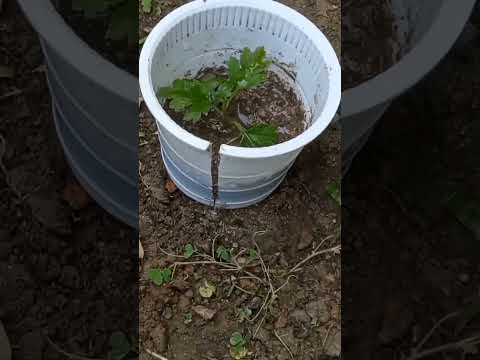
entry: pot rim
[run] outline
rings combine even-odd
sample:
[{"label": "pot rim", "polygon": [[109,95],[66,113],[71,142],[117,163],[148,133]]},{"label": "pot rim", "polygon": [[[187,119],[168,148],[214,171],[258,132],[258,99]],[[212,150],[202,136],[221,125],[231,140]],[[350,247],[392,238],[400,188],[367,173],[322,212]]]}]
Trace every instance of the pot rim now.
[{"label": "pot rim", "polygon": [[460,1],[445,1],[432,25],[415,46],[396,63],[385,71],[355,87],[342,91],[342,100],[340,113],[342,118],[364,112],[378,105],[383,104],[397,97],[413,86],[432,70],[442,59],[452,47],[459,36],[472,10],[476,0],[464,0]]},{"label": "pot rim", "polygon": [[128,101],[137,100],[138,92],[138,79],[133,75],[113,64],[92,48],[71,29],[49,0],[18,0],[20,6],[34,28],[47,43],[49,47],[55,50],[64,60],[73,65],[76,69],[93,82],[98,83],[104,88]]},{"label": "pot rim", "polygon": [[309,36],[310,40],[321,50],[326,63],[329,67],[330,83],[325,105],[321,113],[314,123],[298,136],[282,143],[267,147],[253,148],[238,147],[222,144],[220,148],[220,154],[240,158],[263,158],[274,157],[292,152],[302,148],[321,134],[332,121],[340,104],[341,90],[341,71],[338,59],[332,46],[320,29],[304,16],[292,9],[275,1],[239,0],[210,0],[206,2],[202,0],[196,0],[180,7],[173,11],[157,24],[148,36],[144,44],[140,55],[139,70],[140,87],[144,100],[155,119],[170,132],[178,138],[199,150],[204,151],[210,149],[211,143],[192,134],[173,121],[160,104],[157,98],[151,77],[152,57],[160,42],[170,29],[181,20],[208,6],[210,8],[244,6],[255,8],[272,13],[285,19],[295,25]]}]

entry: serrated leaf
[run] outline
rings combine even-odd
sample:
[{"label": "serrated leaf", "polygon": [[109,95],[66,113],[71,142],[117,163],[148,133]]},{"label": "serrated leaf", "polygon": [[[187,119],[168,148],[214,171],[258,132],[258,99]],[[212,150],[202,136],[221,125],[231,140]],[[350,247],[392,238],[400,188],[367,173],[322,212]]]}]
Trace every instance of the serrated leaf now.
[{"label": "serrated leaf", "polygon": [[263,147],[270,146],[274,145],[278,143],[278,129],[270,124],[259,124],[244,130],[241,145],[247,147]]},{"label": "serrated leaf", "polygon": [[110,340],[110,345],[111,349],[110,354],[110,358],[113,360],[122,360],[126,358],[128,354],[132,351],[132,347],[128,339],[123,332],[116,332],[111,335]]}]

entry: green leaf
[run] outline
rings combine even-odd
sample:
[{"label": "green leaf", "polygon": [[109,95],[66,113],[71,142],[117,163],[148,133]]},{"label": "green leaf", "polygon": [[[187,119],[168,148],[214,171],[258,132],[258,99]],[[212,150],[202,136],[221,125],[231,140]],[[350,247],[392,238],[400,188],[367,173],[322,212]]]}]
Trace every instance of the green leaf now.
[{"label": "green leaf", "polygon": [[185,112],[183,120],[195,122],[200,120],[202,115],[211,111],[214,105],[214,101],[213,90],[220,84],[214,79],[206,81],[184,79],[182,80],[175,80],[172,85],[169,87],[160,88],[158,92],[159,97],[170,99],[170,107],[177,112]]},{"label": "green leaf", "polygon": [[185,250],[184,255],[187,259],[192,257],[194,255],[195,251],[195,250],[192,244],[187,244],[185,248]]},{"label": "green leaf", "polygon": [[149,277],[156,285],[161,286],[166,284],[172,281],[173,277],[173,273],[171,269],[169,268],[165,268],[167,269],[151,269],[148,274]]},{"label": "green leaf", "polygon": [[234,57],[231,57],[228,62],[228,70],[229,78],[233,83],[237,83],[237,82],[242,80],[244,75],[240,63],[238,59]]},{"label": "green leaf", "polygon": [[258,254],[256,250],[254,249],[250,249],[249,252],[249,259],[250,261],[254,261],[254,260],[258,259]]},{"label": "green leaf", "polygon": [[334,183],[330,184],[329,184],[326,189],[327,193],[331,196],[331,198],[337,202],[337,204],[341,206],[341,191],[338,184]]},{"label": "green leaf", "polygon": [[153,0],[142,0],[142,4],[143,12],[148,13],[150,13],[152,9],[152,4]]},{"label": "green leaf", "polygon": [[243,336],[240,332],[234,332],[230,338],[230,344],[233,346],[244,346],[246,345],[246,341]]},{"label": "green leaf", "polygon": [[242,138],[241,145],[247,147],[263,147],[270,146],[274,145],[278,143],[278,129],[270,124],[259,124],[244,130]]},{"label": "green leaf", "polygon": [[232,249],[228,250],[224,247],[223,246],[219,246],[217,249],[217,257],[222,260],[226,262],[230,262],[232,259]]},{"label": "green leaf", "polygon": [[123,332],[116,332],[111,335],[110,340],[110,345],[111,349],[110,354],[110,358],[113,360],[121,360],[125,359],[132,350],[132,347],[128,339]]}]

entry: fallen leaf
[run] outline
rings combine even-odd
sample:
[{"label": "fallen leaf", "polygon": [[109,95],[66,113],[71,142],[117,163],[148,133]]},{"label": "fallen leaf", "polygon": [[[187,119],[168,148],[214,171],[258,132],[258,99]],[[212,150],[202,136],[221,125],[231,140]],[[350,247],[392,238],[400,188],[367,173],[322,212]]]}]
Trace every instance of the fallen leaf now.
[{"label": "fallen leaf", "polygon": [[74,181],[70,181],[65,187],[63,193],[63,199],[75,210],[80,210],[86,208],[90,204],[91,200],[90,196],[82,186]]},{"label": "fallen leaf", "polygon": [[144,252],[143,247],[141,243],[141,241],[139,241],[139,258],[142,259],[144,258]]},{"label": "fallen leaf", "polygon": [[167,192],[171,194],[175,192],[177,190],[177,186],[176,185],[172,180],[168,179],[167,179],[165,183],[165,188]]},{"label": "fallen leaf", "polygon": [[205,281],[205,285],[199,288],[199,292],[202,297],[207,298],[211,298],[215,292],[216,290],[216,289],[215,285],[211,284],[207,281]]},{"label": "fallen leaf", "polygon": [[216,310],[210,309],[204,306],[200,305],[199,305],[192,308],[194,312],[205,320],[212,320],[217,312]]}]

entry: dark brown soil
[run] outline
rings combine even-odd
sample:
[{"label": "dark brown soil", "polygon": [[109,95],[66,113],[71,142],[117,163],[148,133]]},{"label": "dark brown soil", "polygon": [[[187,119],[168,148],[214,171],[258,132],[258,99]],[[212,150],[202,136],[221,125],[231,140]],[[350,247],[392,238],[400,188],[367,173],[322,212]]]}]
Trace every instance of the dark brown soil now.
[{"label": "dark brown soil", "polygon": [[[62,360],[66,358],[49,344],[45,335],[65,351],[87,357],[106,357],[110,349],[109,338],[114,331],[121,331],[136,338],[138,315],[135,310],[138,304],[137,275],[137,241],[133,230],[118,222],[92,201],[75,179],[67,165],[55,133],[43,59],[37,36],[30,27],[14,1],[4,1],[1,14],[0,49],[0,63],[3,73],[0,86],[0,317],[11,343],[15,360]],[[5,76],[4,69],[9,69],[9,75]]]},{"label": "dark brown soil", "polygon": [[342,89],[348,89],[372,78],[386,70],[399,60],[401,54],[396,50],[397,36],[390,6],[390,0],[342,0]]},{"label": "dark brown soil", "polygon": [[[73,9],[72,4],[72,0],[66,1],[51,0],[51,1],[65,20],[72,28],[76,33],[81,38],[101,55],[116,65],[134,75],[138,75],[138,50],[137,39],[129,44],[128,39],[120,40],[113,40],[106,37],[107,33],[112,17],[111,13],[99,14],[94,17],[87,18],[80,10]],[[138,21],[138,13],[131,13],[133,21]]]},{"label": "dark brown soil", "polygon": [[[232,102],[225,116],[214,111],[206,115],[199,121],[195,123],[182,120],[185,114],[175,112],[166,104],[166,111],[178,124],[193,134],[212,143],[217,147],[222,144],[228,144],[234,146],[241,146],[241,136],[235,122],[246,128],[260,124],[270,124],[278,129],[279,143],[289,140],[297,136],[305,130],[309,120],[303,104],[293,88],[273,72],[269,70],[267,81],[260,87],[242,92]],[[206,72],[202,71],[200,77],[211,74],[222,74],[222,69],[214,69]]]},{"label": "dark brown soil", "polygon": [[[471,303],[480,303],[479,293],[480,275],[480,222],[478,216],[466,221],[458,210],[469,206],[480,210],[479,134],[480,96],[477,90],[480,85],[480,46],[477,38],[462,49],[455,49],[422,83],[394,102],[371,137],[370,141],[354,163],[343,185],[344,190],[342,276],[350,281],[344,281],[342,318],[344,331],[345,358],[364,360],[405,359],[439,320],[452,313],[465,311]],[[452,319],[442,324],[424,346],[423,350],[433,349],[480,334],[480,317],[471,315]],[[478,352],[469,353],[468,349],[457,348],[450,351],[438,352],[423,359],[479,359]],[[463,200],[452,209],[450,200],[454,194],[462,195]],[[473,19],[478,30],[480,25],[478,7]]]},{"label": "dark brown soil", "polygon": [[[290,355],[277,336],[289,347],[295,359],[338,359],[340,355],[340,289],[340,257],[334,251],[315,257],[278,292],[279,297],[269,309],[256,338],[252,338],[263,315],[251,323],[241,319],[240,312],[245,308],[252,310],[252,317],[258,314],[269,287],[250,279],[238,279],[239,275],[222,271],[218,266],[207,265],[177,266],[174,283],[168,286],[158,287],[148,279],[148,269],[169,266],[177,259],[164,253],[183,254],[185,245],[192,244],[202,253],[211,254],[212,243],[232,249],[237,254],[258,244],[272,279],[273,286],[277,288],[286,282],[288,270],[311,254],[315,247],[330,248],[339,244],[339,238],[334,236],[340,226],[340,207],[325,191],[329,184],[338,182],[340,177],[340,130],[333,125],[313,143],[304,149],[285,181],[275,193],[257,206],[236,210],[213,209],[194,202],[173,187],[163,165],[154,121],[144,106],[140,113],[140,176],[142,183],[140,190],[140,235],[145,252],[140,271],[140,323],[141,355],[148,359],[146,348],[165,356],[170,360],[188,360],[229,359],[229,339],[236,330],[250,337],[247,347],[251,354],[248,358],[284,360],[290,359]],[[305,14],[317,19],[322,29],[332,29],[332,42],[339,44],[340,4],[336,0],[327,6],[325,17],[317,15],[317,7],[304,7]],[[181,5],[183,1],[156,2],[161,13],[141,15],[142,29],[149,29],[172,8]],[[208,299],[199,296],[199,287],[204,285],[204,279],[214,284],[217,290],[214,296]],[[262,267],[258,264],[250,269],[253,274],[263,277]],[[214,313],[213,318],[209,320],[205,310]],[[232,284],[238,285],[242,290],[232,288]]]}]

